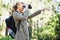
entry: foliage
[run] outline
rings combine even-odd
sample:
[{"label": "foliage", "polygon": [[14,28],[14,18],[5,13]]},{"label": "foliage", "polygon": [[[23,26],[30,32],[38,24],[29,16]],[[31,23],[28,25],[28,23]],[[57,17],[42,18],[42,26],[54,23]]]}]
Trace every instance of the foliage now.
[{"label": "foliage", "polygon": [[55,28],[56,40],[60,40],[60,14],[57,14],[59,19],[58,18],[58,23],[57,21],[58,25],[57,24]]},{"label": "foliage", "polygon": [[[55,39],[56,36],[55,31],[56,26],[59,24],[58,21],[58,17],[55,13],[55,15],[51,15],[53,16],[49,19],[51,20],[47,22],[49,23],[44,24],[46,25],[40,28],[38,27],[40,26],[34,26],[33,33],[32,32],[33,36],[32,34],[32,39],[43,40],[51,40]],[[58,32],[58,31],[57,30],[57,32]]]},{"label": "foliage", "polygon": [[28,21],[29,25],[28,29],[29,31],[29,36],[31,40],[32,34],[32,19],[29,19]]},{"label": "foliage", "polygon": [[0,40],[14,40],[9,36],[4,36],[6,37],[1,37]]}]

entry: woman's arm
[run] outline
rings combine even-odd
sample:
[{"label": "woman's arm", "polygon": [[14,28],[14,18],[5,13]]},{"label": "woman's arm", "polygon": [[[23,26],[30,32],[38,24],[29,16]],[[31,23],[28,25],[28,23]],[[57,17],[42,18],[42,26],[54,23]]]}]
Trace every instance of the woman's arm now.
[{"label": "woman's arm", "polygon": [[23,16],[22,13],[17,12],[13,13],[13,17],[18,20],[24,20],[28,19],[29,8],[28,10],[27,7],[23,13]]},{"label": "woman's arm", "polygon": [[27,19],[25,16],[20,13],[17,12],[13,13],[14,20],[15,19],[19,20],[23,20]]},{"label": "woman's arm", "polygon": [[44,11],[46,9],[41,9],[43,10],[39,10],[32,14],[28,16],[28,19],[32,18],[36,16],[42,12],[40,11]]},{"label": "woman's arm", "polygon": [[32,18],[41,13],[41,10],[39,10],[34,13],[28,16],[28,19]]}]

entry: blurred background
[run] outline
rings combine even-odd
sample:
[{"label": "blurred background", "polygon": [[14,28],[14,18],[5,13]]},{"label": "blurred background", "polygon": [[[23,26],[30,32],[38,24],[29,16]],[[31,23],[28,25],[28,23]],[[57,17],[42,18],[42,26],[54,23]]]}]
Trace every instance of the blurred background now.
[{"label": "blurred background", "polygon": [[43,12],[40,12],[42,13],[33,18],[28,20],[29,26],[29,30],[30,40],[60,40],[60,0],[0,0],[0,40],[15,40],[13,39],[8,35],[6,37],[6,28],[5,19],[9,17],[11,15],[11,11],[13,4],[14,6],[16,2],[20,1],[25,3],[30,4],[32,5],[32,9],[30,9],[30,13],[28,14],[31,14],[38,10],[40,10],[44,8],[48,8]]}]

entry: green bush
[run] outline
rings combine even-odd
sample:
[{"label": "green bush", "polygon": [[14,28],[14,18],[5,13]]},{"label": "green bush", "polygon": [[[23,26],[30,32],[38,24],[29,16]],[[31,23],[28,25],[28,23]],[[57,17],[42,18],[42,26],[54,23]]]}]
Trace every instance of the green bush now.
[{"label": "green bush", "polygon": [[[33,32],[31,33],[33,34],[32,39],[41,40],[54,40],[56,38],[56,30],[55,29],[59,23],[57,22],[59,22],[58,19],[58,15],[52,15],[52,18],[51,16],[50,21],[49,21],[45,24],[46,25],[40,28],[39,27],[39,26],[34,28]],[[58,30],[57,32],[60,33]]]},{"label": "green bush", "polygon": [[0,40],[15,40],[13,39],[9,36],[4,36],[6,37],[1,37],[1,39]]},{"label": "green bush", "polygon": [[57,21],[58,25],[56,25],[55,30],[56,37],[55,40],[60,40],[60,14],[57,14],[59,19],[58,18],[58,23]]},{"label": "green bush", "polygon": [[[44,39],[41,40],[52,40],[56,37],[55,30],[55,29],[58,24],[57,21],[58,23],[58,16],[56,15],[57,16],[52,15],[52,17],[51,17],[49,22],[42,28],[38,28],[43,31],[39,31],[39,35],[40,33],[39,37],[40,36]],[[40,39],[41,38],[37,39],[40,40]]]}]

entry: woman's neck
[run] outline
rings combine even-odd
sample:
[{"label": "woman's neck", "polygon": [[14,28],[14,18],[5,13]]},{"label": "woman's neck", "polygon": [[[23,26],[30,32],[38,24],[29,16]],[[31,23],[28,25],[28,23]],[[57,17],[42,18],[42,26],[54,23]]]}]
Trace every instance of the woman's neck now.
[{"label": "woman's neck", "polygon": [[23,12],[18,9],[17,10],[17,11],[21,13]]}]

